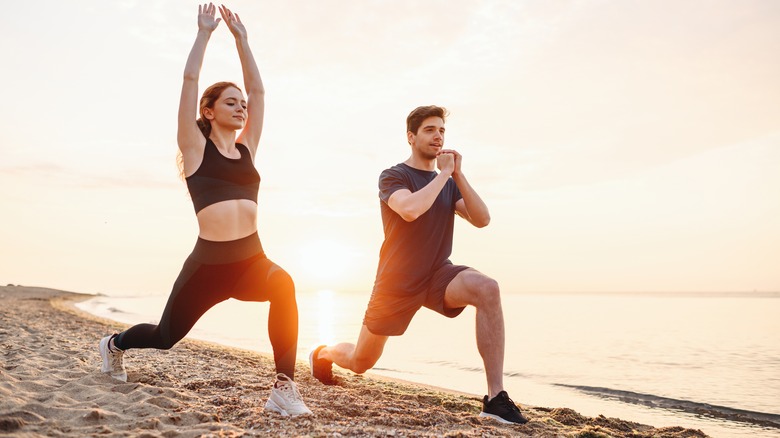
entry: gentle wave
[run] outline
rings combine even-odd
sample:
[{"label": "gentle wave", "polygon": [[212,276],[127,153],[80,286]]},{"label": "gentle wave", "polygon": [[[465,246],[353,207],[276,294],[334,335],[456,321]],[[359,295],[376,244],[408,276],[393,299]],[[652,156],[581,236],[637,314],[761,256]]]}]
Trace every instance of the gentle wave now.
[{"label": "gentle wave", "polygon": [[570,388],[603,398],[650,407],[679,411],[708,417],[752,424],[760,426],[780,429],[780,415],[732,408],[704,403],[694,402],[622,390],[617,390],[608,388],[560,384],[555,384],[555,386]]},{"label": "gentle wave", "polygon": [[[438,365],[443,367],[447,367],[461,371],[473,373],[477,373],[481,374],[485,372],[483,367],[474,367],[464,366],[455,362],[449,361],[444,361],[440,360],[438,361],[430,361],[429,363],[434,365]],[[503,374],[506,377],[535,378],[536,376],[532,374],[522,372],[512,371],[504,371]]]}]

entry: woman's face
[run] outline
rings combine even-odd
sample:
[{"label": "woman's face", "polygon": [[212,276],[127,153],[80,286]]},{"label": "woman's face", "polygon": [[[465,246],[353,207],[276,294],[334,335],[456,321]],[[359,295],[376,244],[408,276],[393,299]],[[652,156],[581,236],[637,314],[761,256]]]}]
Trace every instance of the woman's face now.
[{"label": "woman's face", "polygon": [[247,117],[246,102],[241,91],[233,87],[227,87],[221,94],[212,108],[206,108],[204,112],[205,117],[213,124],[215,123],[228,129],[239,130],[243,128]]}]

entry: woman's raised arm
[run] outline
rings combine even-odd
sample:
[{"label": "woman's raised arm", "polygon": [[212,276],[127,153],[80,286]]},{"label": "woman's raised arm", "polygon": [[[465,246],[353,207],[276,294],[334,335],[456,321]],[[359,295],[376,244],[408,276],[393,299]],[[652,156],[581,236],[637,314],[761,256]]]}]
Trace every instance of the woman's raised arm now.
[{"label": "woman's raised arm", "polygon": [[198,82],[207,44],[212,33],[222,19],[215,18],[216,7],[210,3],[198,6],[198,32],[185,66],[178,115],[177,143],[185,159],[185,169],[186,167],[187,151],[202,149],[205,143],[203,135],[197,125],[196,120],[198,116]]},{"label": "woman's raised arm", "polygon": [[247,95],[247,109],[248,117],[245,127],[239,135],[237,142],[246,145],[254,156],[258,146],[263,127],[264,109],[264,88],[256,62],[249,46],[246,29],[237,14],[223,5],[219,8],[221,15],[229,29],[235,38],[237,48],[242,67],[245,91]]}]

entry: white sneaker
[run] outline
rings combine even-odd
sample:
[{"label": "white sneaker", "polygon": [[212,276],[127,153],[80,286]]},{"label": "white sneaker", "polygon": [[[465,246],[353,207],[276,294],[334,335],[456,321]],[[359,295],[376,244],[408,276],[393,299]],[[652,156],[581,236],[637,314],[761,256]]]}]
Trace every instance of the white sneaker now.
[{"label": "white sneaker", "polygon": [[109,342],[112,336],[110,335],[103,338],[99,343],[99,350],[103,361],[101,371],[105,373],[109,373],[112,378],[125,382],[127,381],[127,374],[123,362],[123,357],[124,351],[120,350],[112,351],[109,346]]},{"label": "white sneaker", "polygon": [[265,406],[265,410],[273,411],[285,416],[311,415],[312,413],[305,405],[297,388],[296,384],[283,373],[279,373],[276,377],[277,378],[268,400]]}]

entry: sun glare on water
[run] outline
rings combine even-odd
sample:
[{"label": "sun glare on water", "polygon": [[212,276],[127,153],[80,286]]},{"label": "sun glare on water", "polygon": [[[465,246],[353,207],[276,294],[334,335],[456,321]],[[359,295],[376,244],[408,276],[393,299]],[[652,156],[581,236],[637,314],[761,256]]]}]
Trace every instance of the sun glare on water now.
[{"label": "sun glare on water", "polygon": [[[329,344],[351,338],[359,332],[365,304],[365,300],[358,300],[357,305],[353,295],[344,295],[348,291],[368,291],[363,295],[358,296],[367,298],[370,294],[371,280],[365,280],[366,265],[375,263],[358,247],[359,243],[345,239],[322,238],[308,240],[298,246],[294,264],[296,285],[300,285],[300,297],[298,301],[301,314],[301,341],[307,345],[311,341],[314,345]],[[360,306],[356,311],[355,305]]]},{"label": "sun glare on water", "polygon": [[318,341],[322,343],[331,344],[336,341],[334,327],[336,323],[336,312],[334,300],[335,296],[335,292],[331,290],[321,290],[316,293],[317,310],[317,333]]}]

